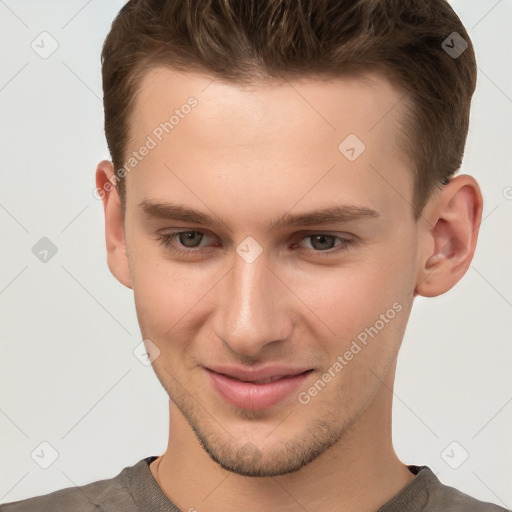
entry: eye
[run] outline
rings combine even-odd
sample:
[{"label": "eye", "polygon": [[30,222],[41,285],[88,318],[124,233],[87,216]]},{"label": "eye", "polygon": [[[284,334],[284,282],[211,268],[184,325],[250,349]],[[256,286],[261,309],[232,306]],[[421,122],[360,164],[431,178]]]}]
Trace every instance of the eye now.
[{"label": "eye", "polygon": [[355,244],[355,240],[353,239],[326,233],[307,233],[301,240],[301,242],[309,239],[313,250],[309,252],[322,255],[322,253],[330,254],[337,253],[340,251],[347,250],[351,245]]},{"label": "eye", "polygon": [[[170,233],[161,233],[157,238],[160,243],[176,254],[187,255],[201,254],[202,250],[201,243],[207,235],[204,231],[197,230],[181,231]],[[312,249],[306,248],[308,253],[315,255],[328,255],[340,252],[346,250],[357,242],[353,239],[327,233],[320,233],[316,232],[307,234],[301,238],[300,243],[310,238]],[[179,245],[175,244],[177,239]]]},{"label": "eye", "polygon": [[[193,231],[182,231],[171,233],[161,233],[157,239],[166,247],[179,254],[190,254],[198,251],[193,249],[197,248],[205,235],[205,232],[195,230]],[[174,244],[176,238],[185,249],[179,247]]]}]

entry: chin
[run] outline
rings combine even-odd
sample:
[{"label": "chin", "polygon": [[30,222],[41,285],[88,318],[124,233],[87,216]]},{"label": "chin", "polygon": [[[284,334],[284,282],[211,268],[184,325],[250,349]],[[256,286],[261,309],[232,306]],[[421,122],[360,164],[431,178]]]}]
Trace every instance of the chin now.
[{"label": "chin", "polygon": [[242,476],[255,477],[273,477],[298,471],[321,455],[341,438],[341,432],[333,432],[333,425],[320,422],[316,422],[312,428],[298,435],[294,439],[284,440],[276,435],[274,444],[267,438],[259,444],[258,440],[235,443],[233,437],[221,440],[216,436],[209,436],[203,430],[191,424],[197,439],[205,451],[212,460],[225,470]]}]

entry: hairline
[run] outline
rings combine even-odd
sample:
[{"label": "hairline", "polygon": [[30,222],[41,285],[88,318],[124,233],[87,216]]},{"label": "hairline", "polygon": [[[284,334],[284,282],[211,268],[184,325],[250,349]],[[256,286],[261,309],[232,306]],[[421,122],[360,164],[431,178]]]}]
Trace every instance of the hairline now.
[{"label": "hairline", "polygon": [[[402,109],[398,117],[397,130],[397,140],[393,142],[410,164],[411,182],[412,186],[410,207],[415,221],[419,220],[421,213],[418,209],[416,203],[417,162],[413,160],[408,150],[408,146],[414,146],[414,142],[407,135],[414,123],[415,107],[414,99],[411,94],[400,82],[390,66],[382,63],[368,63],[360,65],[356,68],[350,68],[345,71],[301,72],[286,71],[275,76],[255,66],[251,74],[221,75],[195,63],[184,64],[173,60],[172,55],[166,53],[163,57],[157,58],[162,49],[157,52],[153,52],[140,61],[134,70],[129,86],[131,90],[130,101],[126,113],[127,133],[122,161],[126,160],[127,147],[134,142],[132,137],[133,117],[137,101],[143,88],[142,84],[150,72],[158,69],[174,71],[181,73],[197,73],[214,79],[223,84],[236,86],[242,88],[256,87],[260,85],[286,83],[292,80],[313,80],[326,81],[346,78],[361,80],[369,85],[375,84],[372,74],[385,79],[397,92],[401,93]],[[116,187],[118,191],[122,190],[121,202],[124,216],[126,208],[126,183],[124,178],[117,180]]]}]

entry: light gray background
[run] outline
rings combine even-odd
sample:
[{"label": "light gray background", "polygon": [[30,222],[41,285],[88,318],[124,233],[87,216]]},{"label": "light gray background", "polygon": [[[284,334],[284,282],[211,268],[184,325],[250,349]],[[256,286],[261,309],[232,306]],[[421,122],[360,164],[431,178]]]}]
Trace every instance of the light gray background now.
[{"label": "light gray background", "polygon": [[[122,0],[0,0],[0,54],[1,161],[0,216],[2,243],[0,267],[1,354],[0,361],[0,502],[12,501],[117,475],[123,467],[166,450],[169,401],[150,367],[143,366],[132,352],[141,341],[131,290],[120,285],[109,272],[106,262],[102,203],[93,197],[95,164],[109,157],[104,139],[100,63],[100,48]],[[475,46],[480,71],[462,172],[474,175],[481,185],[485,201],[484,216],[475,258],[464,279],[445,295],[434,299],[417,298],[400,355],[394,401],[394,441],[399,457],[408,464],[429,465],[442,481],[481,499],[512,507],[512,381],[511,377],[512,239],[512,184],[510,147],[512,143],[512,77],[510,54],[512,43],[512,0],[458,0],[451,3],[466,26]],[[30,47],[43,30],[49,32],[60,46],[45,60]],[[31,248],[43,237],[48,237],[59,250],[46,264],[36,259]],[[43,440],[51,444],[60,456],[48,469],[41,469],[30,453],[40,453]],[[470,456],[457,470],[450,467],[464,455],[464,449]]]}]

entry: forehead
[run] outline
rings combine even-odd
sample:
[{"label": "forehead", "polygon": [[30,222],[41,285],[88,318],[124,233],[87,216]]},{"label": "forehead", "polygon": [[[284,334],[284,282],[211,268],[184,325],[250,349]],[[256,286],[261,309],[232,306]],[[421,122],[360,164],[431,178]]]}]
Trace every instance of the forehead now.
[{"label": "forehead", "polygon": [[[153,114],[157,114],[159,119],[179,108],[193,95],[202,105],[193,116],[207,128],[222,124],[224,129],[251,120],[240,135],[253,135],[263,125],[270,129],[270,123],[277,121],[291,128],[299,124],[308,123],[341,132],[348,129],[362,133],[371,130],[386,117],[388,121],[383,124],[387,130],[394,121],[399,121],[404,104],[405,95],[393,85],[382,71],[370,71],[361,75],[325,79],[306,77],[294,80],[279,81],[270,79],[254,81],[249,85],[226,82],[205,73],[179,71],[168,67],[158,67],[145,72],[135,96],[134,117],[138,123],[148,121],[150,125],[142,125],[147,131],[155,120]],[[254,131],[248,132],[252,126]]]},{"label": "forehead", "polygon": [[[229,194],[229,186],[237,180],[243,180],[245,187],[275,203],[284,186],[291,196],[299,197],[305,186],[310,187],[333,167],[338,168],[316,190],[328,191],[337,185],[342,193],[352,187],[359,199],[369,198],[376,206],[396,195],[396,188],[410,198],[411,182],[410,163],[399,147],[400,123],[404,106],[404,95],[382,74],[375,72],[359,77],[354,76],[325,80],[310,78],[288,81],[261,80],[245,86],[224,82],[206,74],[180,71],[162,67],[146,72],[136,96],[130,124],[131,138],[128,154],[140,147],[150,138],[156,144],[128,179],[141,197],[165,190],[176,190],[174,183],[178,176],[186,177],[191,190],[203,190],[207,179],[214,179]],[[356,160],[351,160],[343,153],[345,141],[358,152],[365,149]],[[391,185],[383,196],[383,180]]]}]

